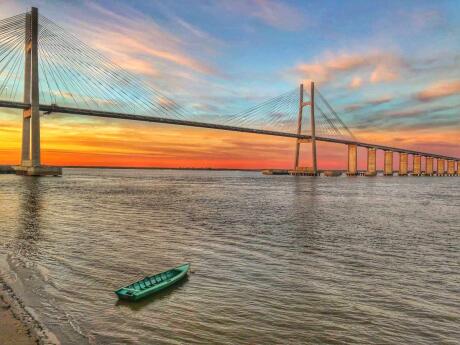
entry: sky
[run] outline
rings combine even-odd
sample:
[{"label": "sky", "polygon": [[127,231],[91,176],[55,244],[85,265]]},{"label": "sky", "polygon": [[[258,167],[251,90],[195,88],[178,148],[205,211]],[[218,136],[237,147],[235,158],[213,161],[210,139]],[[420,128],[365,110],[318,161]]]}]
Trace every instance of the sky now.
[{"label": "sky", "polygon": [[[0,19],[24,12],[32,6],[38,7],[40,12],[118,65],[180,103],[211,116],[238,112],[297,87],[301,83],[314,82],[360,141],[369,142],[460,157],[460,17],[460,1],[275,1],[271,0],[129,1],[22,1],[0,0]],[[128,121],[57,115],[42,117],[42,160],[45,165],[79,165],[232,168],[290,168],[293,164],[295,143],[292,139]],[[21,136],[21,116],[20,112],[2,109],[0,113],[0,164],[19,164]],[[319,143],[318,148],[319,168],[346,168],[346,145]],[[303,145],[302,165],[310,165],[310,148]],[[360,150],[359,167],[366,167],[365,150]]]}]

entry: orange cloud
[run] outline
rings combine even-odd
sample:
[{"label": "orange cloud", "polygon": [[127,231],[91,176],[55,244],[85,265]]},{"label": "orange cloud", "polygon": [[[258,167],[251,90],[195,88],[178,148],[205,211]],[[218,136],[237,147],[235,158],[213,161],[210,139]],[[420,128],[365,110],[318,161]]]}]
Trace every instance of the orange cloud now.
[{"label": "orange cloud", "polygon": [[208,74],[214,74],[214,69],[205,64],[203,64],[179,51],[172,51],[164,49],[159,49],[153,48],[154,44],[148,41],[144,41],[145,37],[137,38],[140,35],[132,35],[132,33],[125,34],[117,33],[104,33],[104,40],[97,40],[94,43],[98,49],[112,54],[119,57],[124,56],[125,61],[124,65],[130,69],[150,74],[158,74],[155,68],[151,66],[146,62],[132,57],[133,55],[137,56],[141,55],[145,57],[150,57],[162,59],[175,64],[189,68],[197,72]]},{"label": "orange cloud", "polygon": [[362,66],[366,64],[366,59],[362,56],[339,55],[341,56],[331,57],[324,61],[317,63],[305,63],[298,65],[295,69],[309,78],[318,82],[325,82],[331,80],[333,72],[339,72],[351,70],[355,69]]},{"label": "orange cloud", "polygon": [[351,82],[350,81],[349,87],[353,89],[356,89],[361,87],[363,82],[361,77],[354,77]]},{"label": "orange cloud", "polygon": [[370,77],[370,81],[373,83],[386,82],[396,80],[399,76],[399,75],[395,70],[384,64],[378,64],[372,73]]},{"label": "orange cloud", "polygon": [[[79,38],[91,47],[101,51],[103,55],[123,68],[145,76],[165,79],[168,83],[176,83],[184,71],[191,72],[196,80],[201,75],[214,75],[221,73],[209,63],[202,60],[204,53],[210,53],[215,54],[214,49],[220,42],[183,20],[171,18],[173,26],[182,29],[172,32],[159,24],[152,18],[126,5],[119,4],[116,11],[100,5],[94,2],[86,2],[84,8],[74,6],[71,11],[81,14],[74,16],[68,20],[66,27],[68,31],[77,33]],[[199,51],[196,47],[200,47]]]},{"label": "orange cloud", "polygon": [[[324,58],[318,62],[310,63],[301,63],[294,68],[294,73],[301,73],[305,79],[320,82],[328,82],[339,77],[341,73],[345,73],[360,70],[364,73],[369,72],[369,80],[374,83],[391,81],[397,79],[404,64],[399,57],[386,53],[374,52],[376,53],[356,54],[343,54],[333,55],[329,54]],[[355,86],[359,83],[359,79],[355,79]]]},{"label": "orange cloud", "polygon": [[457,94],[458,96],[460,93],[460,81],[441,81],[430,86],[416,95],[416,98],[421,101],[424,102],[432,101],[433,100],[450,96]]}]

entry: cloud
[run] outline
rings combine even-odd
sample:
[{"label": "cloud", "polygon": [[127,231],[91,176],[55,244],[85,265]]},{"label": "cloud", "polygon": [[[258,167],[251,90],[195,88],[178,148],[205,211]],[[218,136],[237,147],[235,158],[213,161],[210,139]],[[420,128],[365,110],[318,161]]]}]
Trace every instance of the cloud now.
[{"label": "cloud", "polygon": [[427,102],[441,98],[448,97],[454,95],[460,95],[460,80],[456,81],[441,81],[431,85],[427,88],[416,94],[416,99],[423,102]]},{"label": "cloud", "polygon": [[[130,8],[123,8],[124,15],[100,6],[90,2],[89,7],[103,16],[101,20],[99,15],[95,28],[87,28],[93,32],[92,38],[99,48],[111,52],[117,52],[141,60],[141,67],[145,62],[145,58],[150,58],[154,60],[160,59],[177,65],[186,67],[196,72],[208,74],[212,74],[216,71],[207,64],[201,62],[184,51],[186,44],[186,40],[176,36],[166,30],[159,25],[151,18],[137,11]],[[186,25],[186,21],[181,20],[182,26]],[[194,37],[197,37],[196,30],[193,30]]]},{"label": "cloud", "polygon": [[351,112],[355,111],[360,110],[366,106],[363,104],[352,104],[350,105],[345,106],[344,110],[347,112]]},{"label": "cloud", "polygon": [[[314,62],[301,63],[294,67],[293,72],[301,75],[305,80],[312,80],[317,82],[326,83],[339,78],[344,74],[359,71],[363,74],[367,74],[370,82],[375,83],[391,81],[399,78],[400,72],[405,65],[404,61],[398,56],[389,53],[375,52],[370,52],[366,53],[357,53],[327,54],[322,58]],[[359,84],[359,79],[356,79],[354,83],[355,86]],[[353,81],[350,85],[353,86]]]},{"label": "cloud", "polygon": [[[186,17],[180,17],[180,12],[165,13],[155,10],[158,4],[147,4],[147,10],[141,11],[136,4],[89,1],[67,1],[58,6],[45,2],[40,4],[39,13],[45,16],[89,47],[96,50],[106,58],[107,64],[93,74],[101,74],[102,69],[118,73],[121,69],[133,74],[133,80],[142,80],[165,95],[174,94],[175,100],[181,104],[190,104],[200,98],[202,94],[222,92],[228,93],[228,87],[221,80],[226,77],[226,72],[217,67],[216,56],[221,54],[225,44],[215,37],[214,31],[205,31],[190,22]],[[25,0],[7,1],[10,5],[9,14],[13,15],[27,10],[29,3]],[[73,59],[72,49],[61,50],[64,57]],[[53,57],[55,64],[61,57],[55,55]],[[68,60],[62,63],[69,66]],[[77,53],[75,59],[82,55]],[[106,83],[103,79],[97,82]],[[72,82],[67,88],[73,87]]]},{"label": "cloud", "polygon": [[382,97],[370,100],[367,103],[374,106],[386,103],[391,101],[392,99],[393,98],[389,97],[383,96],[385,97]]},{"label": "cloud", "polygon": [[257,9],[253,12],[253,16],[257,17],[267,24],[277,28],[291,30],[295,30],[301,27],[304,21],[301,15],[298,10],[285,4],[280,1],[262,0],[254,0],[253,3],[256,4],[255,9]]},{"label": "cloud", "polygon": [[226,11],[228,11],[255,18],[267,25],[281,30],[294,31],[299,29],[309,22],[301,12],[299,9],[278,0],[243,0],[241,1],[231,1],[218,3],[222,5]]},{"label": "cloud", "polygon": [[445,105],[427,108],[426,106],[415,106],[399,109],[392,109],[384,111],[375,112],[356,122],[353,127],[356,129],[371,128],[381,130],[394,130],[398,128],[404,128],[408,130],[411,128],[422,128],[426,129],[435,127],[438,128],[455,125],[460,127],[460,122],[457,117],[456,112],[460,108],[460,104],[454,105]]},{"label": "cloud", "polygon": [[373,83],[386,82],[395,80],[399,77],[398,73],[387,65],[382,64],[376,66],[370,77],[370,81]]},{"label": "cloud", "polygon": [[350,112],[364,109],[365,108],[372,106],[376,106],[390,102],[393,99],[390,97],[384,96],[378,98],[372,99],[358,103],[353,104],[345,106],[344,110],[347,112]]},{"label": "cloud", "polygon": [[360,88],[362,85],[363,81],[361,77],[354,77],[350,83],[349,86],[349,88],[354,89]]},{"label": "cloud", "polygon": [[190,57],[183,53],[173,49],[163,49],[151,48],[156,46],[138,35],[130,34],[126,32],[117,33],[113,32],[106,32],[103,39],[98,39],[95,43],[99,49],[110,53],[121,58],[121,63],[124,63],[125,67],[149,74],[155,75],[159,74],[156,69],[145,61],[134,59],[129,56],[136,55],[156,60],[160,59],[181,66],[186,67],[196,72],[207,74],[212,74],[216,71],[208,65],[200,62],[195,59]]}]

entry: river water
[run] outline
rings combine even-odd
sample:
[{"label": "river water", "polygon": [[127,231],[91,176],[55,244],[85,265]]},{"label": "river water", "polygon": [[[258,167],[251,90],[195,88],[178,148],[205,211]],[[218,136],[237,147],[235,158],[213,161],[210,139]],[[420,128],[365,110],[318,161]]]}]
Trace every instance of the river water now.
[{"label": "river water", "polygon": [[[460,344],[460,177],[318,177],[265,176],[254,172],[66,169],[62,178],[28,178],[0,174],[0,253],[9,258],[10,276],[15,278],[27,304],[42,322],[62,339],[63,344],[380,344]],[[177,286],[139,303],[119,303],[112,290],[145,276],[183,263],[192,262],[192,272],[187,280]]]}]

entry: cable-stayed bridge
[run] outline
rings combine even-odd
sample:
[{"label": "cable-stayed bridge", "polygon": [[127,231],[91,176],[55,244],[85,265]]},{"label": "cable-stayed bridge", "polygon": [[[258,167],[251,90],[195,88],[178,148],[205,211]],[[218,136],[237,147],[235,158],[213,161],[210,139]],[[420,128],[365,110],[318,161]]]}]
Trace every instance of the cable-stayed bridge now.
[{"label": "cable-stayed bridge", "polygon": [[[21,165],[16,168],[17,173],[29,175],[60,175],[60,168],[42,166],[40,156],[40,117],[53,113],[123,119],[275,136],[296,139],[293,174],[318,175],[316,141],[322,141],[348,145],[348,175],[357,175],[357,147],[368,148],[368,164],[367,175],[376,175],[376,150],[385,150],[384,174],[393,175],[393,153],[399,153],[399,175],[409,174],[408,155],[412,155],[412,175],[435,175],[433,159],[437,159],[436,175],[458,174],[460,158],[381,145],[361,142],[354,136],[313,82],[305,90],[302,84],[299,89],[295,89],[261,103],[245,111],[229,115],[216,114],[211,117],[179,104],[173,99],[160,92],[133,74],[125,70],[44,16],[39,15],[35,7],[29,12],[0,20],[0,107],[23,109],[23,131],[21,155]],[[301,169],[299,159],[300,146],[304,143],[312,144],[312,168]],[[425,171],[422,171],[421,157],[426,158]]]}]

